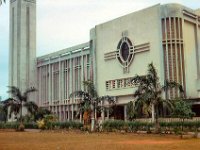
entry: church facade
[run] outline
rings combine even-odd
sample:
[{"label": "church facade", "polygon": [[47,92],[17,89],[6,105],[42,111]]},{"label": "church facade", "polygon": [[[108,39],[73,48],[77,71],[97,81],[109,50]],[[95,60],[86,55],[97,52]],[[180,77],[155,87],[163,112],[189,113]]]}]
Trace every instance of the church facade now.
[{"label": "church facade", "polygon": [[[42,107],[49,108],[54,114],[58,115],[60,121],[82,119],[76,117],[78,109],[78,98],[69,95],[75,91],[84,89],[82,82],[88,80],[92,80],[96,87],[99,96],[111,95],[115,97],[119,115],[119,119],[126,119],[126,104],[133,99],[133,92],[136,86],[129,82],[132,77],[136,75],[145,75],[149,63],[153,62],[158,72],[161,84],[166,80],[175,81],[183,85],[186,97],[193,103],[193,109],[199,116],[200,106],[200,25],[200,10],[193,10],[184,6],[177,4],[156,5],[118,18],[95,26],[90,32],[90,38],[87,43],[81,44],[39,57],[35,58],[35,24],[36,20],[35,15],[35,8],[36,2],[33,0],[11,0],[11,24],[10,28],[11,32],[10,39],[11,39],[10,48],[10,85],[18,86],[23,89],[23,87],[34,86],[38,88],[37,97],[33,97],[38,104]],[[175,88],[162,96],[166,98],[170,98],[179,96],[179,92]],[[110,118],[109,111],[106,110],[99,116],[102,120]],[[19,68],[19,72],[12,73],[15,64]],[[15,16],[14,9],[22,15]],[[15,27],[13,21],[18,22],[19,27]],[[34,78],[29,76],[35,74]],[[31,74],[32,70],[35,73]],[[22,69],[18,66],[21,65]]]}]

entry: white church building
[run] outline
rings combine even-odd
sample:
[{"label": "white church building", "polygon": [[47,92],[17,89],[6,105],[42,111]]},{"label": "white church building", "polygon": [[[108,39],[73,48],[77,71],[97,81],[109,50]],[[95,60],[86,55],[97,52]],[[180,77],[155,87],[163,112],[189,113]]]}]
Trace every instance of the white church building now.
[{"label": "white church building", "polygon": [[[36,0],[10,0],[10,26],[9,85],[19,86],[22,91],[29,87],[35,86],[38,90],[37,94],[30,97],[35,100],[40,107],[48,108],[55,114],[59,116],[60,121],[71,120],[75,120],[78,108],[78,99],[68,96],[73,92],[79,90],[83,90],[83,81],[90,80],[94,82],[99,96],[109,95],[114,96],[117,102],[118,114],[118,119],[126,119],[126,104],[134,99],[132,95],[135,87],[129,83],[130,78],[136,75],[145,75],[149,63],[153,62],[158,72],[161,84],[166,80],[175,81],[183,85],[186,97],[193,103],[193,111],[195,111],[197,116],[200,116],[200,9],[194,10],[179,4],[170,4],[162,5],[158,4],[148,8],[97,25],[89,31],[90,37],[87,42],[52,53],[40,57],[36,57]],[[169,98],[178,96],[178,92],[174,89],[165,95]],[[104,118],[100,119],[107,119],[111,116],[105,110]]]}]

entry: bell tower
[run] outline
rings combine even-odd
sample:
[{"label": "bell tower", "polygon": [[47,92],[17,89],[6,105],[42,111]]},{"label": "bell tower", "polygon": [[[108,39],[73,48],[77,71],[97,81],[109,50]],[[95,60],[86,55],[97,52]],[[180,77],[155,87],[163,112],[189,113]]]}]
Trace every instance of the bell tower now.
[{"label": "bell tower", "polygon": [[[28,88],[32,87],[36,87],[36,53],[36,0],[10,0],[10,33],[9,42],[10,40],[9,47],[9,86],[15,86],[19,88],[23,92]],[[32,96],[30,100],[35,101]]]}]

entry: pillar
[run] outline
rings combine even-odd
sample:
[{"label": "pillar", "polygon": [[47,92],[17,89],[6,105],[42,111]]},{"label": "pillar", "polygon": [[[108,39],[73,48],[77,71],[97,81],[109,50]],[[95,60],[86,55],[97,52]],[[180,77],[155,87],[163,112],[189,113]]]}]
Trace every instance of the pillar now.
[{"label": "pillar", "polygon": [[127,105],[124,105],[124,121],[127,121]]}]

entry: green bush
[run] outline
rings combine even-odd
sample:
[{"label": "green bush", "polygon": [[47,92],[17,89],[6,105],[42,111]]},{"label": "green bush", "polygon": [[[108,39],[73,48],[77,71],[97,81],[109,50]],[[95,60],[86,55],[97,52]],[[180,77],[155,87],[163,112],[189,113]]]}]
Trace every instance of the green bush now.
[{"label": "green bush", "polygon": [[17,122],[11,122],[9,123],[0,123],[0,129],[17,129],[19,125],[19,123]]},{"label": "green bush", "polygon": [[173,130],[176,134],[177,131],[178,133],[180,129],[181,131],[182,125],[183,127],[184,131],[194,131],[198,130],[199,127],[200,129],[200,121],[194,122],[195,121],[191,122],[186,121],[184,122],[160,122],[160,124],[161,128],[169,131]]},{"label": "green bush", "polygon": [[137,132],[139,130],[143,131],[147,131],[150,132],[150,128],[154,125],[152,123],[136,122],[127,122],[116,120],[114,121],[105,121],[102,126],[103,128],[103,130],[108,131],[123,130],[131,132]]},{"label": "green bush", "polygon": [[38,125],[35,123],[24,123],[25,129],[38,129]]},{"label": "green bush", "polygon": [[[18,129],[20,123],[18,122],[10,122],[6,123],[0,123],[0,129]],[[25,128],[32,129],[37,129],[38,128],[36,123],[24,123]]]},{"label": "green bush", "polygon": [[52,129],[81,129],[83,126],[83,124],[79,122],[69,121],[65,122],[54,122],[50,125],[52,125]]},{"label": "green bush", "polygon": [[118,130],[122,130],[126,128],[127,127],[127,123],[121,120],[116,120],[114,121],[106,121],[102,124],[103,130],[108,131]]},{"label": "green bush", "polygon": [[134,121],[136,122],[128,122],[129,131],[132,132],[137,132],[138,130],[143,131],[145,131],[152,132],[150,131],[153,126],[153,124],[152,123],[140,122]]},{"label": "green bush", "polygon": [[[83,124],[79,122],[76,122],[70,121],[68,122],[47,122],[46,127],[46,129],[81,129],[83,126]],[[18,122],[6,123],[1,123],[0,121],[0,129],[17,129],[19,125],[19,123]],[[38,127],[37,123],[24,123],[25,129],[38,129]]]},{"label": "green bush", "polygon": [[[114,121],[105,121],[102,125],[104,131],[108,131],[125,130],[131,132],[144,131],[148,131],[146,132],[150,133],[152,128],[153,128],[154,124],[153,123],[141,122],[134,121],[132,122],[127,122],[116,120]],[[192,121],[194,122],[183,122],[185,123],[179,122],[160,122],[160,126],[162,131],[169,132],[167,131],[172,132],[179,133],[183,125],[184,130],[187,131],[196,131],[200,129],[200,121],[196,122]]]}]

